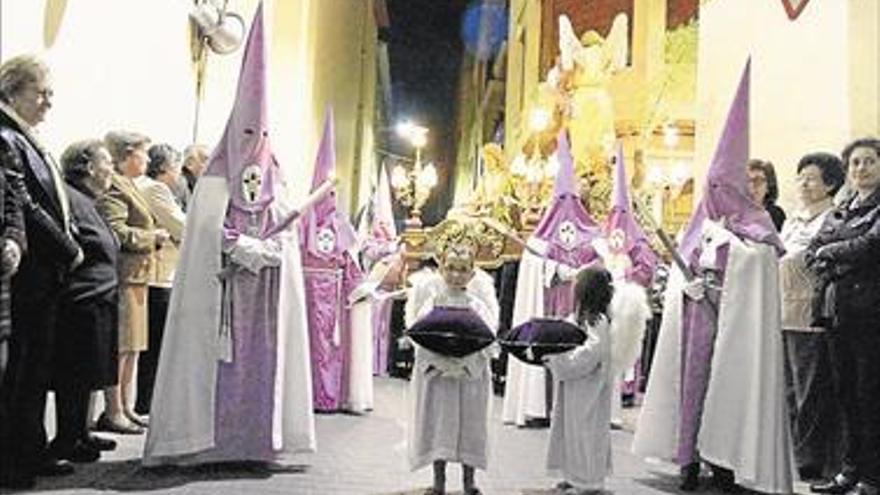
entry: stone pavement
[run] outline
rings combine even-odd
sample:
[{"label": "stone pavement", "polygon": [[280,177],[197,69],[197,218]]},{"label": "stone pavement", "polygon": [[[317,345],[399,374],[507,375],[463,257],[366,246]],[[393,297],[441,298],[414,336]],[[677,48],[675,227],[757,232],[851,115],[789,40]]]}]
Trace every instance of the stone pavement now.
[{"label": "stone pavement", "polygon": [[[118,450],[106,454],[100,463],[77,466],[77,473],[69,477],[40,479],[36,492],[50,494],[118,493],[191,494],[195,495],[296,494],[410,495],[420,493],[431,483],[431,468],[412,473],[406,468],[405,443],[407,408],[407,382],[398,379],[376,378],[376,409],[368,415],[318,415],[317,420],[318,453],[293,457],[278,466],[221,465],[186,468],[143,469],[138,462],[144,436],[115,436],[120,443]],[[552,486],[559,480],[547,476],[544,466],[548,430],[505,427],[500,424],[501,397],[494,397],[490,439],[489,471],[477,473],[477,483],[486,495],[550,495]],[[607,494],[677,494],[677,470],[671,465],[646,463],[630,454],[631,428],[637,409],[628,410],[627,429],[612,433],[614,473],[606,482]],[[460,491],[460,470],[457,464],[447,467],[448,489]],[[706,490],[697,493],[701,495],[713,492]]]}]

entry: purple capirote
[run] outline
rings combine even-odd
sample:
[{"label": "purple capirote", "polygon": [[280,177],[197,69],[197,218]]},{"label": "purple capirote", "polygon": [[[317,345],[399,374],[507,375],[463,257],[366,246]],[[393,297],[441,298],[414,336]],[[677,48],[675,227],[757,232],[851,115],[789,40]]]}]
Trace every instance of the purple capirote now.
[{"label": "purple capirote", "polygon": [[[554,185],[554,196],[534,232],[533,236],[546,242],[548,246],[547,258],[577,268],[589,263],[596,258],[597,254],[592,246],[592,241],[601,231],[581,202],[576,186],[573,161],[565,131],[561,131],[557,139],[557,157],[559,168]],[[574,228],[572,242],[565,242],[562,237],[562,229]]]},{"label": "purple capirote", "polygon": [[[300,224],[306,301],[312,368],[313,396],[314,408],[319,411],[330,412],[338,410],[343,406],[347,395],[346,375],[350,357],[350,323],[351,311],[347,303],[350,293],[360,282],[363,276],[349,251],[356,243],[355,230],[347,218],[337,210],[335,189],[306,212]],[[335,172],[335,144],[332,109],[327,108],[324,129],[316,160],[312,184],[313,191]]]},{"label": "purple capirote", "polygon": [[629,196],[627,183],[622,145],[618,144],[615,157],[615,169],[611,208],[603,227],[603,232],[607,239],[616,230],[622,231],[624,238],[623,251],[630,257],[631,265],[625,275],[626,279],[646,287],[650,284],[658,261],[658,256],[651,247],[650,243],[644,231],[635,219]]}]

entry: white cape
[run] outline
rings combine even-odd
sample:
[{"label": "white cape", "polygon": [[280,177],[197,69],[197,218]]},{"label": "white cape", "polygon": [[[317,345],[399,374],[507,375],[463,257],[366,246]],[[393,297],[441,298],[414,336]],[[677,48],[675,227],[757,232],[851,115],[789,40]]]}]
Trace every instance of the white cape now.
[{"label": "white cape", "polygon": [[357,413],[361,413],[373,409],[374,392],[373,387],[373,321],[374,301],[372,297],[367,296],[356,300],[351,306],[351,353],[347,377],[347,384],[348,396],[343,406],[345,410]]},{"label": "white cape", "polygon": [[[214,448],[215,399],[217,384],[218,357],[221,353],[220,329],[222,285],[218,277],[222,267],[222,232],[229,196],[226,178],[203,176],[198,182],[192,198],[169,306],[156,380],[143,462],[147,466],[186,463],[187,456]],[[314,451],[316,446],[311,391],[311,375],[302,272],[296,229],[288,229],[283,247],[278,307],[277,363],[273,417],[273,447],[279,454]]]},{"label": "white cape", "polygon": [[[547,418],[546,396],[546,372],[543,367],[524,363],[508,354],[502,417],[504,423],[524,426],[528,418]],[[512,321],[513,328],[531,319],[544,316],[544,288],[549,267],[545,266],[545,259],[539,257],[524,249],[519,267]]]},{"label": "white cape", "polygon": [[[752,490],[768,493],[792,493],[792,463],[787,411],[783,386],[782,348],[778,288],[778,267],[774,247],[740,240],[732,236],[719,307],[718,328],[698,442],[698,450],[703,459],[734,471],[737,483]],[[633,442],[633,452],[643,456],[673,460],[677,454],[679,424],[681,324],[684,278],[678,269],[671,272],[658,343],[648,387]]]}]

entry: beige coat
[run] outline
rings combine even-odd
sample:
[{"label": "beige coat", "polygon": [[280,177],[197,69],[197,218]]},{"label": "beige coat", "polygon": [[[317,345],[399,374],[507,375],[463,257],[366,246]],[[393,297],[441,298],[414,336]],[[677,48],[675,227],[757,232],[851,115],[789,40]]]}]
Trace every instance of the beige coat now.
[{"label": "beige coat", "polygon": [[154,257],[156,250],[156,226],[148,204],[138,191],[132,179],[113,173],[110,189],[98,201],[98,208],[115,234],[120,244],[120,254],[118,263],[120,290],[119,352],[144,351],[147,347],[147,285],[154,273]]},{"label": "beige coat", "polygon": [[179,256],[179,246],[182,239],[186,216],[176,201],[173,192],[166,184],[146,176],[142,176],[135,180],[136,185],[146,201],[158,227],[168,231],[172,239],[156,251],[154,269],[150,282],[151,286],[171,288]]},{"label": "beige coat", "polygon": [[832,202],[828,201],[812,212],[799,212],[788,219],[784,225],[781,236],[787,252],[780,260],[779,268],[782,317],[782,329],[790,331],[822,331],[822,329],[811,326],[812,307],[811,303],[815,284],[814,276],[806,267],[805,254],[807,247],[822,225],[831,207]]}]

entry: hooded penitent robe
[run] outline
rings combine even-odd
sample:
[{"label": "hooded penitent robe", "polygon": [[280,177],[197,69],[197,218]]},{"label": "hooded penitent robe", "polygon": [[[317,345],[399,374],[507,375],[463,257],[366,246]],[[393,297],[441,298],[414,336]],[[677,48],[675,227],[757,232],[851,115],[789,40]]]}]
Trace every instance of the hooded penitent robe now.
[{"label": "hooded penitent robe", "polygon": [[[550,316],[564,317],[570,314],[573,308],[570,282],[553,284],[553,279],[566,272],[570,272],[593,261],[597,256],[591,242],[599,233],[599,228],[581,203],[575,185],[573,163],[566,136],[562,132],[558,138],[557,157],[560,165],[554,188],[554,198],[528,242],[534,250],[545,255],[541,258],[527,250],[523,252],[519,268],[512,323],[515,327],[535,317]],[[548,418],[547,393],[547,374],[543,367],[526,364],[512,358],[508,362],[502,416],[504,422],[523,426],[529,418]]]},{"label": "hooded penitent robe", "polygon": [[[362,273],[350,251],[355,246],[356,238],[354,228],[346,217],[337,210],[335,191],[327,195],[305,214],[300,223],[301,238],[312,367],[314,408],[319,411],[329,412],[336,411],[348,406],[348,370],[351,364],[352,353],[351,340],[351,309],[349,305],[349,297],[353,289],[360,283]],[[335,169],[335,144],[332,112],[328,109],[326,116],[323,134],[316,161],[312,185],[312,191],[329,178]]]},{"label": "hooded penitent robe", "polygon": [[314,418],[311,406],[311,376],[302,275],[297,232],[289,230],[263,240],[262,236],[280,219],[280,202],[276,195],[278,166],[270,147],[265,95],[266,55],[264,51],[262,4],[259,5],[250,31],[240,73],[237,97],[224,134],[192,196],[170,302],[156,381],[143,462],[146,466],[226,461],[273,461],[283,454],[315,450]]},{"label": "hooded penitent robe", "polygon": [[629,303],[620,305],[612,316],[614,320],[627,319],[627,325],[617,327],[622,331],[614,332],[613,365],[615,380],[615,390],[612,405],[612,421],[621,422],[622,407],[620,396],[623,390],[635,392],[637,378],[633,373],[641,346],[646,322],[650,317],[646,287],[650,284],[658,259],[641,227],[635,219],[629,197],[622,146],[618,145],[615,160],[615,169],[611,208],[602,228],[602,236],[594,243],[606,269],[613,275],[615,294],[625,294]]},{"label": "hooded penitent robe", "polygon": [[663,458],[684,465],[703,459],[734,471],[737,484],[765,493],[790,493],[792,489],[791,450],[784,388],[777,260],[784,249],[768,214],[750,200],[747,190],[745,164],[748,158],[748,103],[749,65],[743,73],[707,177],[703,196],[686,230],[678,253],[698,277],[710,272],[718,289],[708,288],[704,297],[684,295],[685,277],[679,269],[672,272],[666,293],[664,313],[650,381],[636,431],[633,448],[637,454]]}]

